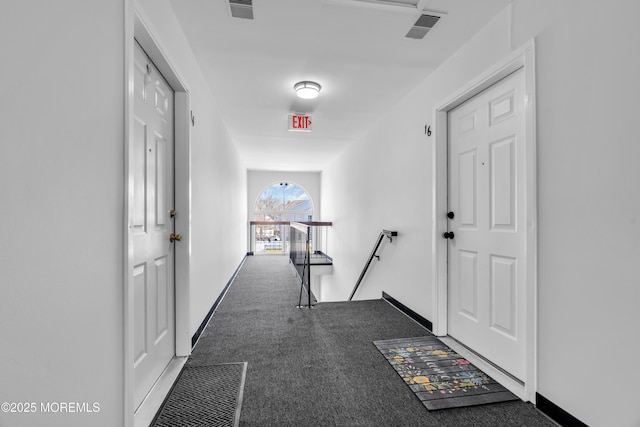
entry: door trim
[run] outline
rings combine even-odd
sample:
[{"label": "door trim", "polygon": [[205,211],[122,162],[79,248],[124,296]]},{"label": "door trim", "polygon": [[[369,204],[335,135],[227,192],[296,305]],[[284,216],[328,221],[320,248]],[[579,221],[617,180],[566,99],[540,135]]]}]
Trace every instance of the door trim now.
[{"label": "door trim", "polygon": [[175,92],[174,105],[174,139],[175,145],[174,164],[175,206],[177,213],[175,220],[175,231],[183,236],[182,241],[175,246],[175,352],[177,357],[189,356],[191,352],[191,336],[189,328],[190,312],[189,298],[190,290],[191,216],[191,198],[190,183],[191,179],[190,120],[190,98],[188,88],[169,60],[162,47],[147,24],[148,20],[134,6],[132,0],[124,0],[125,12],[124,19],[125,23],[124,40],[125,89],[124,122],[125,126],[124,145],[125,202],[124,217],[124,276],[123,280],[124,312],[124,352],[123,356],[124,384],[123,396],[124,400],[124,415],[123,426],[134,426],[134,385],[133,352],[134,344],[133,321],[133,225],[133,179],[134,79],[133,59],[135,41],[139,43]]},{"label": "door trim", "polygon": [[433,333],[438,336],[446,336],[448,332],[448,314],[447,239],[442,238],[443,233],[447,231],[448,221],[446,216],[448,203],[448,112],[520,68],[524,68],[525,78],[525,131],[526,181],[525,186],[526,212],[526,253],[525,257],[527,266],[526,279],[527,298],[526,309],[526,349],[525,362],[526,366],[524,392],[525,398],[529,401],[535,402],[537,371],[537,198],[535,91],[535,41],[531,40],[472,81],[450,96],[434,110],[435,141],[432,147],[433,170],[432,183],[433,220],[432,235],[432,287]]}]

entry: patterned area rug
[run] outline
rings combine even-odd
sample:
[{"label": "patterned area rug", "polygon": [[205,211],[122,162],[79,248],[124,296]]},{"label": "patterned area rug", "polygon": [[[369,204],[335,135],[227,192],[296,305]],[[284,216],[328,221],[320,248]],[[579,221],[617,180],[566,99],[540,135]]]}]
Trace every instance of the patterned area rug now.
[{"label": "patterned area rug", "polygon": [[433,410],[469,406],[508,401],[519,400],[516,396],[443,343],[433,336],[374,341],[375,345],[428,410]]}]

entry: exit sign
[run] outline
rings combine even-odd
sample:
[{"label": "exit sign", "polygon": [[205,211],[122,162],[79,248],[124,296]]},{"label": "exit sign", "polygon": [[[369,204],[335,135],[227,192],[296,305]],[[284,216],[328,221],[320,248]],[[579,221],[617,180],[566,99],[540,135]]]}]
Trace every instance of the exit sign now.
[{"label": "exit sign", "polygon": [[312,120],[311,116],[307,115],[289,115],[288,126],[288,131],[296,131],[311,132],[312,128]]}]

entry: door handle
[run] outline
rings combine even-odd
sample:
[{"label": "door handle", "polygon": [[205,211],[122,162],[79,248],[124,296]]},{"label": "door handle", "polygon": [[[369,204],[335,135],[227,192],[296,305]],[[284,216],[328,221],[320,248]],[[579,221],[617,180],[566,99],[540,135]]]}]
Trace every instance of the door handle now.
[{"label": "door handle", "polygon": [[451,211],[447,213],[447,216],[449,219],[453,219],[455,215],[453,211]]},{"label": "door handle", "polygon": [[444,238],[447,239],[453,239],[454,237],[454,232],[445,232],[443,235]]},{"label": "door handle", "polygon": [[170,242],[179,241],[181,241],[181,236],[182,235],[178,234],[171,233],[169,237]]}]

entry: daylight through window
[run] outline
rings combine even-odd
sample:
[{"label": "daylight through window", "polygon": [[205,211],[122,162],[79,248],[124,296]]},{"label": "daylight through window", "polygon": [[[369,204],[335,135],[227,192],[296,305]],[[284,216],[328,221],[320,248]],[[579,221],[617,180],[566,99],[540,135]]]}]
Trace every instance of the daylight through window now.
[{"label": "daylight through window", "polygon": [[[313,220],[313,203],[306,191],[296,184],[285,182],[279,182],[271,185],[262,191],[257,199],[254,212],[254,220],[273,222],[284,221],[289,222],[296,221],[301,222]],[[255,230],[256,252],[284,252],[288,250],[288,226],[279,224],[271,225],[257,225]]]}]

